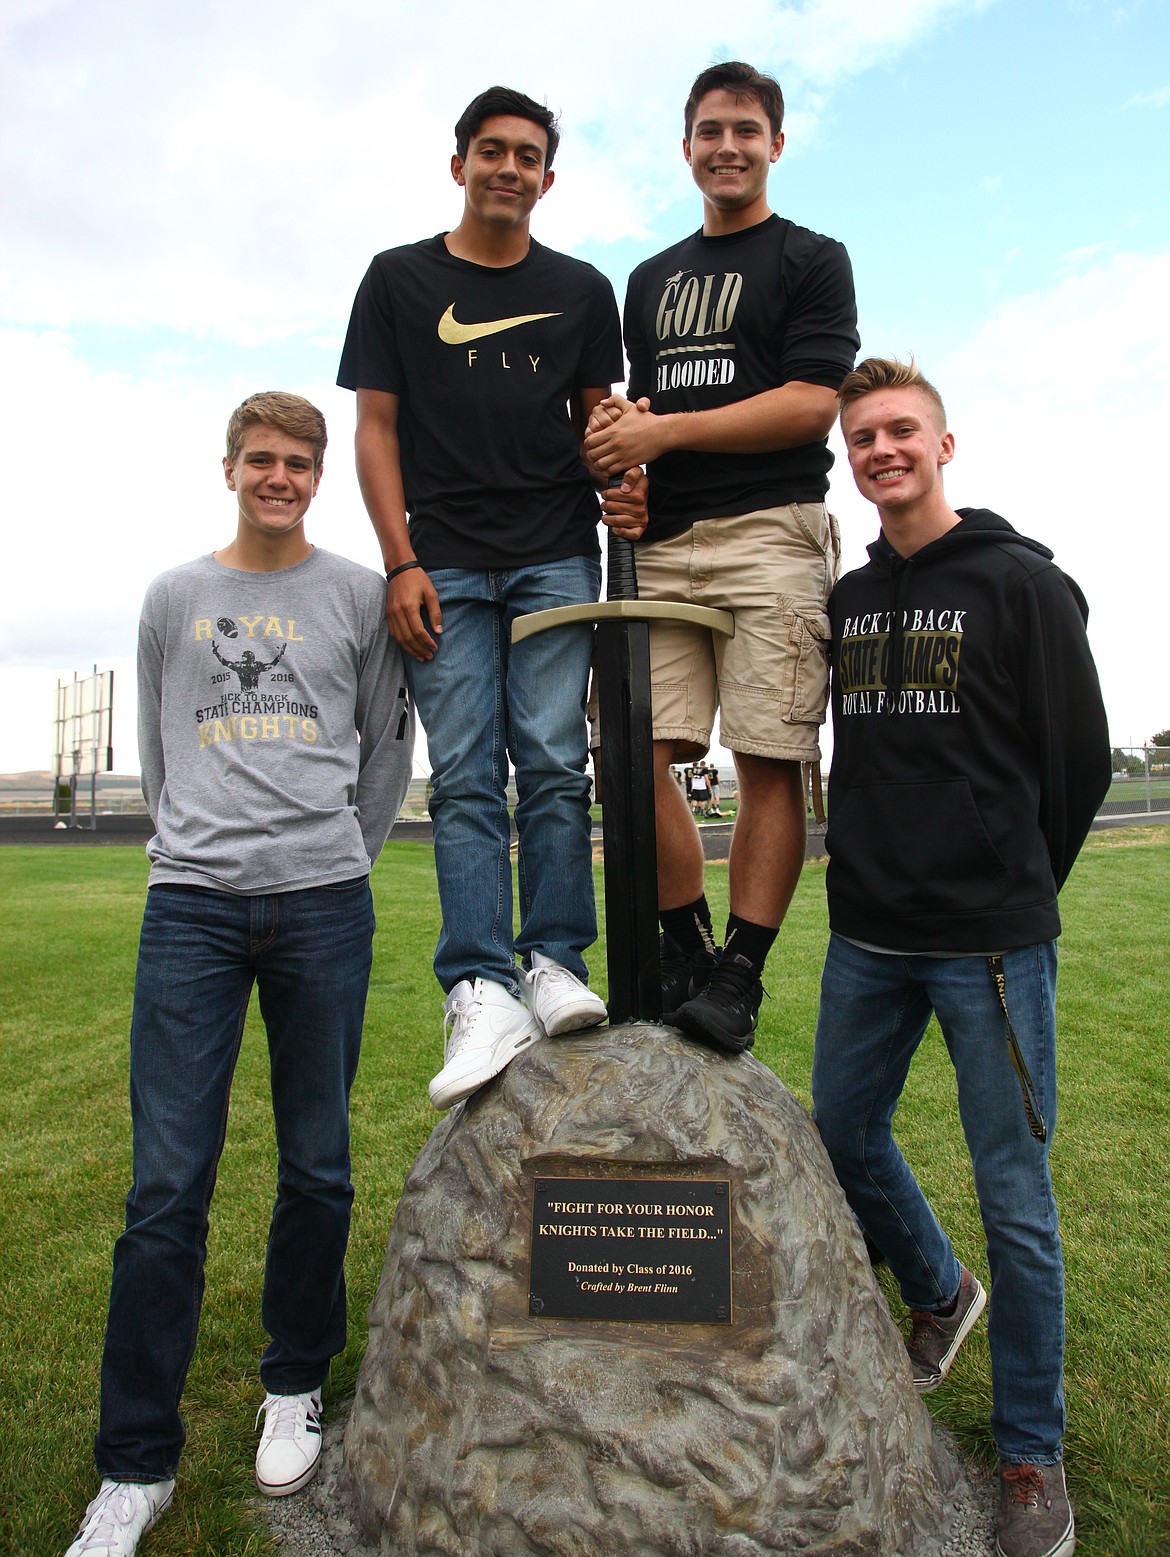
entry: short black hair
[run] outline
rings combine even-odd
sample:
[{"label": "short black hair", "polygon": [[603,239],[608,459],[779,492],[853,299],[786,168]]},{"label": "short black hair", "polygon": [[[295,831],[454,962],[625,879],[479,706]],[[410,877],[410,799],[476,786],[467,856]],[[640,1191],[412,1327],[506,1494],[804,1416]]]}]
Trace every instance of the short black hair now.
[{"label": "short black hair", "polygon": [[496,84],[480,94],[467,107],[455,125],[455,132],[457,153],[461,160],[466,159],[471,140],[476,135],[487,118],[498,115],[519,117],[530,120],[546,131],[547,149],[544,165],[546,171],[551,167],[560,139],[557,116],[546,106],[540,104],[522,92]]},{"label": "short black hair", "polygon": [[784,100],[780,86],[774,78],[741,61],[728,61],[710,66],[695,79],[684,109],[685,137],[690,142],[697,107],[702,98],[711,91],[722,90],[753,97],[768,116],[774,139],[781,132],[784,114]]}]

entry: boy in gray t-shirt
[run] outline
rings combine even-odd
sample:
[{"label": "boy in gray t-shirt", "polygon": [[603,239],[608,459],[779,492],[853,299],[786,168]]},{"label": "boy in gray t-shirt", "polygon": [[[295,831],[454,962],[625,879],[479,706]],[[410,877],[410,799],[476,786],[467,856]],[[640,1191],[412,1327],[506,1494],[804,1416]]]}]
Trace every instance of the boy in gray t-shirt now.
[{"label": "boy in gray t-shirt", "polygon": [[399,650],[387,633],[381,576],[309,544],[302,522],[320,481],[326,431],[320,411],[298,396],[275,392],[250,396],[229,420],[224,476],[239,506],[237,534],[227,547],[162,575],[148,589],[139,631],[139,735],[144,794],[157,830],[148,847],[151,866],[136,978],[130,1049],[133,1173],[124,1231],[115,1246],[95,1457],[102,1484],[66,1557],[94,1551],[128,1557],[170,1503],[184,1432],[178,1409],[199,1321],[210,1200],[225,1133],[229,1091],[252,986],[257,983],[269,1046],[279,1167],[266,1259],[261,1319],[271,1338],[260,1364],[265,1424],[255,1463],[259,1489],[274,1497],[299,1491],[315,1474],[320,1447],[321,1385],[346,1333],[344,1265],[351,1205],[348,1100],[359,1054],[375,927],[368,877],[409,784],[414,730]]}]

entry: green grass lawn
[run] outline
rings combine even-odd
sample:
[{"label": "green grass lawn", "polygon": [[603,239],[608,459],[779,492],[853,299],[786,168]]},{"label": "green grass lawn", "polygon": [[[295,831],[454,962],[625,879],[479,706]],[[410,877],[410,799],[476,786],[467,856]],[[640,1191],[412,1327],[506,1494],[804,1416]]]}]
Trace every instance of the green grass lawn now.
[{"label": "green grass lawn", "polygon": [[[0,849],[0,1327],[4,1387],[0,1394],[0,1552],[32,1557],[62,1553],[95,1486],[91,1455],[110,1256],[129,1179],[127,1031],[146,864],[137,848]],[[1170,828],[1107,831],[1091,838],[1065,893],[1060,995],[1060,1116],[1053,1157],[1068,1269],[1067,1462],[1080,1517],[1079,1553],[1127,1557],[1170,1552],[1170,1356],[1160,1282],[1170,1249],[1170,1044],[1165,1013],[1170,944]],[[263,1033],[253,1012],[239,1066],[212,1221],[203,1327],[183,1406],[189,1434],[175,1507],[143,1547],[150,1557],[259,1557],[273,1548],[252,1501],[261,1268],[275,1167]],[[334,1367],[326,1404],[333,1407],[351,1391],[394,1207],[407,1169],[435,1123],[425,1086],[440,1062],[439,994],[428,966],[439,919],[429,845],[404,843],[389,846],[373,875],[379,925],[362,1063],[353,1099],[356,1202],[349,1263],[351,1342]],[[954,1081],[940,1036],[933,1027],[915,1064],[899,1117],[899,1136],[964,1259],[987,1279],[981,1233],[954,1102]],[[771,965],[756,1052],[807,1103],[820,964],[827,933],[822,864],[808,865]],[[992,1463],[985,1327],[979,1326],[931,1408],[973,1455]],[[708,875],[718,924],[726,907],[726,870],[715,866]],[[604,949],[590,955],[604,989]]]}]

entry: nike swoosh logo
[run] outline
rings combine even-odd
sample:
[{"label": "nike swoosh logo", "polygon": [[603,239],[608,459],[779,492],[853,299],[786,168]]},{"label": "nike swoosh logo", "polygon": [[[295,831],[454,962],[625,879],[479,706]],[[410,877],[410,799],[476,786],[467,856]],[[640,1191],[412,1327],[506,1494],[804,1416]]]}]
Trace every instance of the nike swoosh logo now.
[{"label": "nike swoosh logo", "polygon": [[446,344],[461,345],[535,321],[559,316],[559,313],[537,313],[472,324],[462,324],[454,318],[453,302],[443,314],[438,324],[438,336]]}]

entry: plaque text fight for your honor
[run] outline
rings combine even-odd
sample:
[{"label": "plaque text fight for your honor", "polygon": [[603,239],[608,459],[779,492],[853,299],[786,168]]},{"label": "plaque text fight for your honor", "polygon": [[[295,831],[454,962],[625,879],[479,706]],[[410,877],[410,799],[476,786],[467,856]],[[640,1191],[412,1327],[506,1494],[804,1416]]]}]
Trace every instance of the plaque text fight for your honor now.
[{"label": "plaque text fight for your honor", "polygon": [[538,1178],[534,1182],[529,1314],[540,1318],[730,1324],[732,1320],[731,1281],[730,1182],[723,1180],[674,1179]]}]

